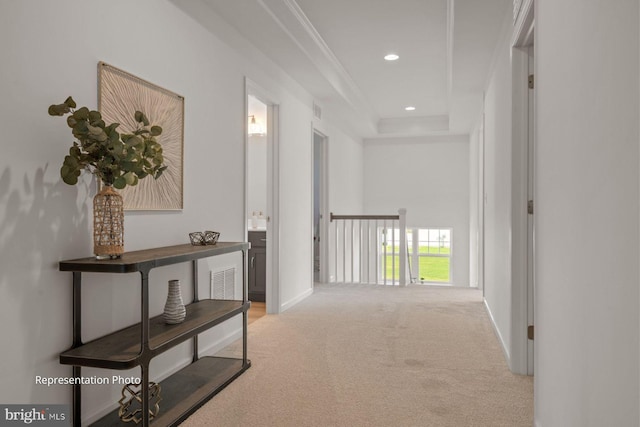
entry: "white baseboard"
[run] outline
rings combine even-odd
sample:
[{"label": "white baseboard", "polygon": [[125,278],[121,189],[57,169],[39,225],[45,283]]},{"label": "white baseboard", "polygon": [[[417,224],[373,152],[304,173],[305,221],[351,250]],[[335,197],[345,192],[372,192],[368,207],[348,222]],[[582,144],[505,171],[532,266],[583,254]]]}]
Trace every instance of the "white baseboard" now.
[{"label": "white baseboard", "polygon": [[490,319],[494,332],[498,339],[504,355],[510,370],[512,369],[511,363],[511,359],[509,350],[496,323],[490,307],[486,299],[487,298],[483,299],[485,307]]},{"label": "white baseboard", "polygon": [[280,312],[282,313],[300,302],[308,297],[313,294],[313,288],[309,289],[298,296],[282,304]]}]

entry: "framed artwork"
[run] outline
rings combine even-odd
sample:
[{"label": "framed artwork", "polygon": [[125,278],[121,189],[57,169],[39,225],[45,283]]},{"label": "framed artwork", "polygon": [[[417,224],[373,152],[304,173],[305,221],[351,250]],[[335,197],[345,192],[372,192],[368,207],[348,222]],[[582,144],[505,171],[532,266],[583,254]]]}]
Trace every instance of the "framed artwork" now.
[{"label": "framed artwork", "polygon": [[119,191],[123,198],[124,210],[183,210],[184,97],[167,90],[105,63],[98,62],[98,109],[106,123],[120,122],[118,132],[132,132],[136,127],[134,116],[135,111],[141,111],[147,116],[151,124],[161,126],[164,132],[156,138],[162,146],[165,163],[168,167],[157,180],[150,177],[140,180],[136,186],[129,186]]}]

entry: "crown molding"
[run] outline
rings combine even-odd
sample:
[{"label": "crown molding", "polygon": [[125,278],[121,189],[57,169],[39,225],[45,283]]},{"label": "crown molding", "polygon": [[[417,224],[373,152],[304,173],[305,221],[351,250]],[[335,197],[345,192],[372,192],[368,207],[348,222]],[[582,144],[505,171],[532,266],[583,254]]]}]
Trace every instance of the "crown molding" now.
[{"label": "crown molding", "polygon": [[517,19],[515,20],[512,34],[511,45],[518,47],[529,45],[533,43],[534,19],[534,0],[523,0],[517,15]]},{"label": "crown molding", "polygon": [[378,132],[380,136],[392,134],[420,134],[434,132],[449,131],[449,115],[439,115],[437,116],[426,116],[399,118],[383,118],[378,121]]},{"label": "crown molding", "polygon": [[374,129],[379,118],[360,89],[304,13],[295,0],[279,0],[271,1],[257,0],[257,2],[281,29],[311,62],[332,87],[354,111],[367,120]]},{"label": "crown molding", "polygon": [[454,35],[454,23],[455,9],[454,0],[447,0],[447,11],[446,34],[446,73],[447,95],[447,111],[451,111],[452,96],[453,88],[453,57]]}]

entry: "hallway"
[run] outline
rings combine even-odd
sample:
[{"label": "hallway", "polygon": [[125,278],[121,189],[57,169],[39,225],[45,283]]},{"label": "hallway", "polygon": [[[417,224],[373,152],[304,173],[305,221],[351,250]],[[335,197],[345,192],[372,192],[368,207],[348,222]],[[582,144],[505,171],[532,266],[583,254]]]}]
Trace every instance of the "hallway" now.
[{"label": "hallway", "polygon": [[[531,377],[514,375],[509,371],[483,306],[480,292],[472,289],[413,286],[404,288],[366,285],[317,285],[314,295],[279,316],[266,316],[251,324],[249,335],[249,355],[253,367],[186,421],[183,426],[206,426],[214,420],[218,426],[254,425],[279,426],[531,426],[533,421],[533,381]],[[237,352],[239,342],[223,352]]]}]

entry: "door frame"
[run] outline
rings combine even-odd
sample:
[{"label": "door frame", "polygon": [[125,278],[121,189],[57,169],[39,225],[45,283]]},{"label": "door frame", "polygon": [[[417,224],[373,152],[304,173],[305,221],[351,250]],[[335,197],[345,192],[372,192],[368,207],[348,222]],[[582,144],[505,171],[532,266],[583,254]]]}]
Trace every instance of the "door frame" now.
[{"label": "door frame", "polygon": [[281,313],[280,274],[279,238],[279,103],[276,98],[266,90],[245,76],[244,111],[243,119],[244,127],[244,218],[245,241],[248,241],[248,227],[249,215],[247,211],[248,201],[248,148],[249,144],[248,133],[248,95],[254,96],[267,106],[267,209],[265,214],[267,218],[266,247],[267,258],[266,265],[266,312],[271,315]]},{"label": "door frame", "polygon": [[531,195],[535,182],[531,166],[535,141],[530,134],[535,116],[531,113],[530,97],[534,95],[528,88],[528,78],[530,72],[530,52],[534,43],[534,0],[524,0],[515,23],[511,45],[512,83],[512,208],[512,258],[511,262],[512,272],[512,351],[510,357],[510,368],[514,373],[530,375],[534,375],[534,342],[528,339],[528,326],[532,325],[535,296],[534,291],[534,279],[531,275],[535,260],[532,248],[535,230],[530,226],[532,219],[527,210],[528,201],[533,200]]},{"label": "door frame", "polygon": [[[315,163],[315,136],[318,135],[321,139],[321,148],[320,181],[320,194],[319,200],[320,207],[319,238],[320,266],[319,283],[328,283],[328,263],[329,259],[328,248],[328,221],[329,217],[328,200],[328,175],[329,137],[323,132],[319,130],[312,124],[312,150],[311,169],[313,174]],[[315,194],[315,176],[312,177],[312,194]],[[314,197],[312,197],[312,216],[314,212]],[[312,247],[312,255],[315,259],[315,252]],[[312,284],[314,278],[312,270]]]}]

